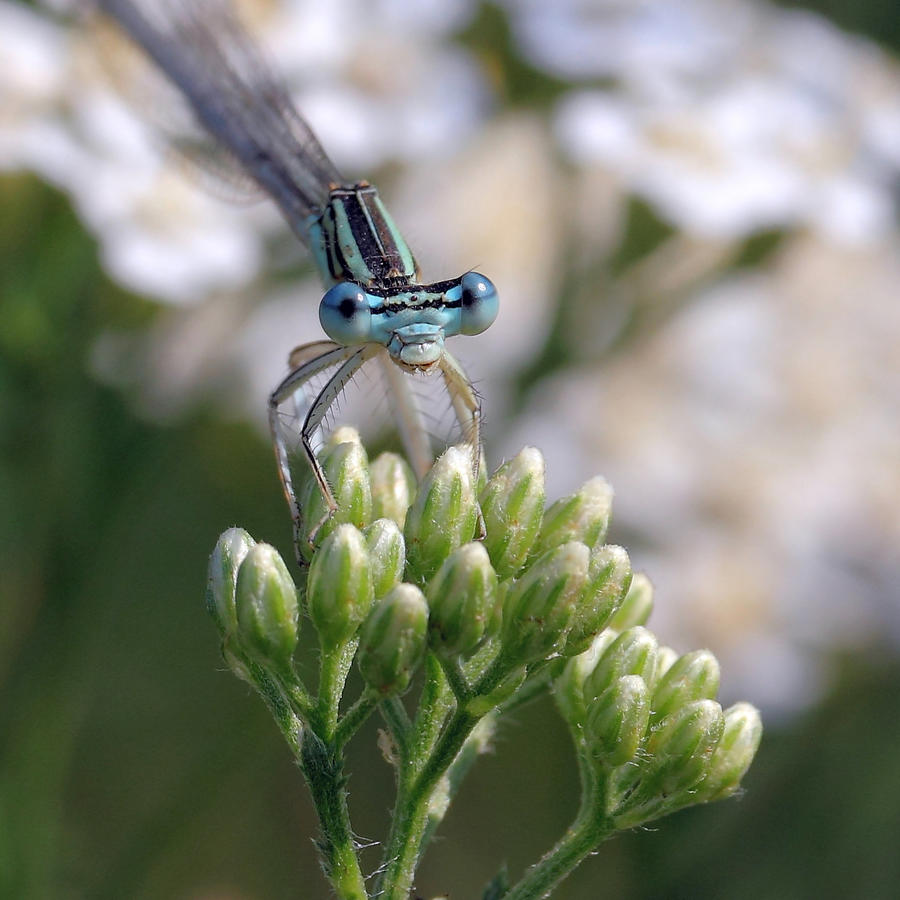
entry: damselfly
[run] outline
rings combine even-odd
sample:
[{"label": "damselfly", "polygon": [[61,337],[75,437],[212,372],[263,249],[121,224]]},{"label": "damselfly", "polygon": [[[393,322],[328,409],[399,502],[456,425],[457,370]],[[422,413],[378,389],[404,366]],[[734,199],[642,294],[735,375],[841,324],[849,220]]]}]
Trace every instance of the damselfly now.
[{"label": "damselfly", "polygon": [[[480,402],[471,382],[443,344],[447,336],[482,333],[496,318],[499,298],[490,280],[475,272],[430,284],[421,283],[416,261],[373,187],[368,182],[349,183],[342,178],[291,101],[285,86],[272,74],[252,42],[223,3],[211,0],[178,3],[166,0],[99,0],[100,6],[137,42],[185,97],[196,119],[276,203],[295,233],[309,247],[326,288],[318,314],[328,340],[299,345],[289,356],[290,374],[271,392],[269,418],[280,478],[293,516],[296,541],[305,540],[292,462],[298,452],[306,460],[331,513],[337,505],[312,440],[344,388],[363,365],[371,361],[383,369],[391,389],[393,412],[409,459],[420,478],[433,460],[432,444],[406,375],[438,374],[464,440],[470,448],[475,475],[480,459]],[[288,433],[283,409],[292,406],[290,418],[300,423],[295,433]],[[315,392],[308,388],[319,379]]]}]

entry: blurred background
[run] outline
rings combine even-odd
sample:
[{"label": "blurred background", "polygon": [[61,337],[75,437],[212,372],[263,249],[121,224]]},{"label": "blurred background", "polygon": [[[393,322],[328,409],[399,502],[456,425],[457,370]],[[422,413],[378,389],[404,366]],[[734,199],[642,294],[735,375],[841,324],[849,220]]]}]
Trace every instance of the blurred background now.
[{"label": "blurred background", "polygon": [[[612,536],[657,585],[653,630],[680,651],[709,646],[722,661],[724,701],[748,700],[761,707],[768,732],[740,799],[683,813],[607,844],[558,891],[558,898],[897,897],[900,823],[900,232],[900,16],[883,0],[771,4],[749,0],[329,0],[249,0],[241,9],[341,171],[375,181],[431,280],[478,267],[499,286],[503,312],[488,333],[453,346],[485,397],[487,457],[491,468],[528,442],[546,453],[551,498],[602,472],[617,489]],[[0,3],[0,897],[17,898],[324,898],[311,838],[316,826],[304,785],[262,704],[225,670],[203,604],[206,557],[221,530],[236,523],[289,554],[290,527],[264,429],[265,402],[293,345],[317,338],[320,286],[305,253],[269,205],[228,202],[162,144],[152,121],[133,112],[145,73],[128,47],[72,3]],[[476,897],[504,859],[514,877],[549,847],[575,813],[577,778],[563,726],[548,701],[521,711],[470,776],[420,872],[421,896]],[[365,839],[384,836],[393,786],[370,726],[350,748],[353,823]]]}]

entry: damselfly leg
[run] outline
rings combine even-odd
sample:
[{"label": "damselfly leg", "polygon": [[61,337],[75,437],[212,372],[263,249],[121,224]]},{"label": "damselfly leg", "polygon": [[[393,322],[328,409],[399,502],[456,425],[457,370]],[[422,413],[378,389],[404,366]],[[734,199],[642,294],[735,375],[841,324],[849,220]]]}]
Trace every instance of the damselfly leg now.
[{"label": "damselfly leg", "polygon": [[[280,481],[291,513],[298,559],[303,559],[314,545],[320,529],[338,507],[320,456],[328,433],[337,427],[337,410],[349,385],[367,363],[369,373],[360,388],[370,418],[393,418],[402,448],[418,480],[428,471],[436,454],[448,440],[449,422],[439,425],[434,394],[439,383],[452,424],[452,442],[469,447],[474,476],[477,480],[480,455],[480,400],[458,363],[446,351],[430,373],[404,371],[393,362],[385,348],[376,344],[346,347],[325,340],[297,347],[290,357],[291,372],[272,393],[269,400],[269,421]],[[325,512],[311,521],[309,508],[304,508],[305,484],[311,477],[324,502]],[[363,413],[358,408],[347,422],[362,428]],[[432,381],[430,397],[424,392],[428,381]],[[378,408],[382,400],[390,409]]]}]

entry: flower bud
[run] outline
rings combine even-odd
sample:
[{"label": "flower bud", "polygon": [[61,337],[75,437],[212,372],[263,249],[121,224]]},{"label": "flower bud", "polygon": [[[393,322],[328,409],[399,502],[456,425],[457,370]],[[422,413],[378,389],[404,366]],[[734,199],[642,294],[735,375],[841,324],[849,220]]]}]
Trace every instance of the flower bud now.
[{"label": "flower bud", "polygon": [[623,676],[630,675],[638,675],[646,683],[655,670],[656,662],[657,640],[651,632],[639,625],[619,634],[604,651],[593,671],[587,675],[584,685],[585,698],[589,703],[592,698],[597,698]]},{"label": "flower bud", "polygon": [[609,627],[621,631],[634,626],[646,624],[653,609],[653,587],[649,579],[642,573],[634,573],[629,589],[618,610],[609,622]]},{"label": "flower bud", "polygon": [[641,793],[671,798],[676,804],[679,800],[675,795],[692,790],[707,774],[715,751],[724,731],[724,718],[720,705],[713,700],[705,699],[685,704],[663,721],[655,731],[651,729],[646,746],[648,757],[656,763],[651,765],[652,770],[641,789]]},{"label": "flower bud", "polygon": [[540,451],[527,446],[516,457],[500,466],[490,478],[480,494],[481,507],[486,529],[485,545],[498,576],[503,579],[515,575],[524,565],[541,526],[545,499],[544,484],[544,461]]},{"label": "flower bud", "polygon": [[595,757],[611,767],[621,766],[634,758],[646,733],[650,716],[649,694],[646,684],[639,675],[627,675],[618,679],[598,698],[591,703],[588,709],[586,725],[586,735],[591,744],[591,749]]},{"label": "flower bud", "polygon": [[587,650],[569,660],[554,685],[554,697],[563,718],[574,725],[580,725],[584,723],[587,711],[584,694],[584,684],[587,677],[595,668],[600,657],[615,637],[610,631],[604,631],[595,639]]},{"label": "flower bud", "polygon": [[679,654],[672,647],[666,646],[659,646],[657,653],[657,659],[655,671],[653,675],[652,682],[648,680],[648,685],[653,691],[662,678],[679,658]]},{"label": "flower bud", "polygon": [[[339,524],[348,523],[363,529],[372,519],[372,499],[367,456],[355,430],[343,427],[333,436],[333,440],[340,438],[351,438],[338,443],[330,443],[322,453],[321,463],[338,508],[329,516],[327,504],[315,479],[309,479],[301,496],[301,507],[305,531],[310,534],[317,526],[321,525],[316,537],[320,544]],[[301,551],[312,555],[305,543],[301,541]]]},{"label": "flower bud", "polygon": [[683,655],[676,660],[655,686],[652,697],[652,719],[654,723],[673,713],[684,704],[703,699],[713,699],[718,691],[720,678],[719,664],[714,655],[708,650],[696,650]]},{"label": "flower bud", "polygon": [[734,705],[725,711],[723,735],[713,755],[706,778],[700,788],[701,800],[710,801],[726,798],[736,792],[758,749],[762,735],[762,723],[758,710],[750,704],[741,702]]},{"label": "flower bud", "polygon": [[428,585],[426,593],[429,609],[429,643],[437,653],[447,656],[465,655],[475,650],[485,635],[487,628],[496,621],[495,610],[498,596],[497,579],[484,546],[477,541],[458,547],[445,561]]},{"label": "flower bud", "polygon": [[364,535],[368,549],[375,597],[381,597],[402,580],[405,566],[405,546],[402,533],[394,520],[387,518],[378,518],[365,530]]},{"label": "flower bud", "polygon": [[416,480],[412,469],[402,457],[395,453],[383,452],[370,464],[370,475],[374,518],[390,518],[402,529],[407,511],[415,494],[416,488]]},{"label": "flower bud", "polygon": [[591,549],[603,543],[609,523],[613,493],[612,489],[602,477],[597,476],[585,483],[577,493],[557,500],[545,512],[539,536],[532,555],[538,555],[569,541],[576,540],[585,544]]},{"label": "flower bud", "polygon": [[239,568],[235,593],[238,641],[242,647],[264,665],[270,665],[281,673],[289,672],[298,637],[298,604],[296,587],[283,561],[275,548],[267,544],[257,544],[250,549]]},{"label": "flower bud", "polygon": [[214,619],[223,637],[234,633],[237,627],[235,596],[238,569],[248,553],[257,543],[245,530],[238,528],[228,528],[219,538],[209,560],[206,599],[207,610]]},{"label": "flower bud", "polygon": [[407,514],[404,533],[407,547],[407,563],[410,571],[416,579],[425,580],[435,573],[441,564],[455,548],[471,540],[475,532],[477,511],[472,473],[471,454],[467,448],[452,446],[441,455],[426,475]]},{"label": "flower bud", "polygon": [[564,656],[576,655],[588,648],[596,635],[606,626],[624,598],[632,579],[630,560],[624,548],[612,545],[607,545],[596,549],[591,554],[587,582],[581,596],[562,652]]},{"label": "flower bud", "polygon": [[405,692],[425,652],[428,620],[428,608],[422,592],[412,584],[400,583],[378,602],[364,623],[361,633],[358,661],[359,668],[367,684],[384,696]]},{"label": "flower bud", "polygon": [[588,575],[589,550],[582,542],[571,541],[548,552],[529,567],[527,571],[506,590],[502,620],[502,636],[503,652],[511,658],[527,663],[547,658],[560,650]]},{"label": "flower bud", "polygon": [[368,548],[361,532],[352,525],[339,525],[325,540],[313,556],[307,579],[307,606],[310,617],[318,633],[321,646],[326,653],[341,646],[354,636],[372,606],[374,594]]}]

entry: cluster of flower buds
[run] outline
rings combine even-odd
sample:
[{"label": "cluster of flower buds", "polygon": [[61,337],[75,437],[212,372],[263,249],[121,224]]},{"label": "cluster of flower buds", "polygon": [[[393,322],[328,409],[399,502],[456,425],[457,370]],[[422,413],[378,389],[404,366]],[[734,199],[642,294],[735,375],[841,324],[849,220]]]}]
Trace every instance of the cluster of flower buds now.
[{"label": "cluster of flower buds", "polygon": [[[499,662],[498,674],[471,708],[486,711],[512,694],[534,667],[553,659],[569,659],[556,683],[556,699],[586,757],[604,778],[606,814],[625,828],[684,805],[716,799],[735,791],[756,750],[762,730],[757,711],[743,703],[724,712],[715,700],[719,682],[718,663],[708,650],[679,656],[643,627],[653,607],[652,588],[645,576],[632,574],[629,558],[621,547],[605,544],[613,492],[600,477],[545,509],[543,458],[529,447],[495,471],[478,490],[468,449],[452,446],[436,462],[417,490],[408,464],[395,454],[383,454],[370,464],[355,432],[342,428],[325,452],[323,464],[340,509],[324,518],[324,502],[314,489],[305,487],[307,523],[323,522],[306,578],[303,606],[316,631],[323,655],[343,652],[356,640],[358,665],[366,683],[382,697],[404,692],[428,648],[447,663]],[[220,628],[228,661],[239,673],[249,659],[280,678],[291,672],[299,625],[298,593],[278,553],[236,528],[223,533],[210,562],[208,605]]]},{"label": "cluster of flower buds", "polygon": [[570,660],[556,683],[556,701],[572,729],[579,750],[605,784],[602,814],[621,828],[632,827],[688,805],[720,799],[735,793],[759,746],[762,729],[757,709],[741,702],[724,711],[715,699],[719,685],[719,665],[712,653],[703,649],[679,656],[672,648],[659,645],[654,635],[643,626],[652,610],[652,588],[645,577],[636,575],[623,604],[607,629],[596,637],[588,650]]},{"label": "cluster of flower buds", "polygon": [[299,607],[296,587],[282,559],[276,550],[268,544],[259,544],[243,529],[231,528],[221,535],[210,559],[206,598],[208,610],[214,618],[223,640],[223,648],[226,659],[239,676],[245,677],[245,661],[252,661],[280,675],[290,674],[299,631]]},{"label": "cluster of flower buds", "polygon": [[[451,447],[440,457],[417,490],[410,468],[400,457],[387,453],[370,463],[353,429],[340,429],[323,455],[323,466],[339,505],[336,514],[326,518],[324,504],[311,479],[301,488],[305,518],[311,532],[320,523],[303,594],[305,610],[316,630],[323,652],[332,652],[359,638],[359,665],[368,683],[384,694],[404,690],[428,646],[440,657],[464,660],[487,646],[487,658],[502,655],[509,673],[553,657],[581,654],[610,621],[623,601],[632,579],[629,558],[622,548],[603,544],[611,508],[611,490],[601,478],[591,480],[578,492],[544,509],[544,462],[539,452],[528,447],[497,470],[477,491],[469,448]],[[283,564],[271,546],[255,545],[247,533],[232,529],[222,536],[211,561],[208,601],[229,647],[282,674],[289,667],[298,629],[298,595]]]}]

